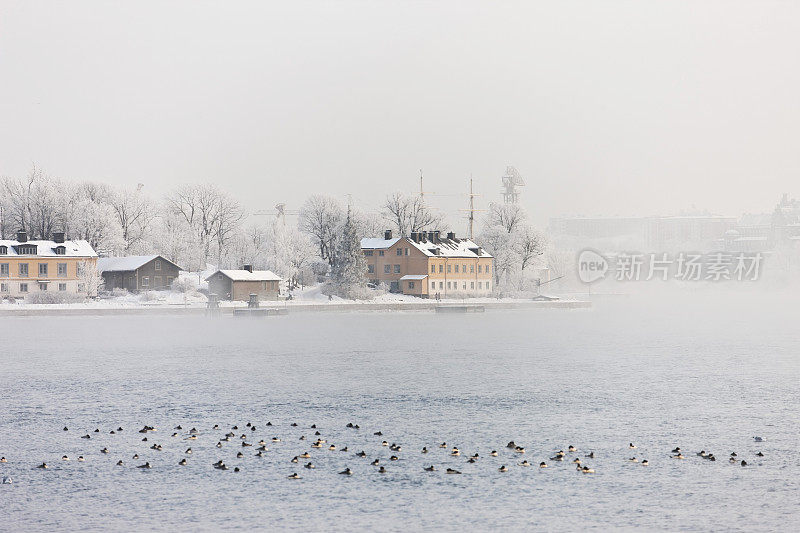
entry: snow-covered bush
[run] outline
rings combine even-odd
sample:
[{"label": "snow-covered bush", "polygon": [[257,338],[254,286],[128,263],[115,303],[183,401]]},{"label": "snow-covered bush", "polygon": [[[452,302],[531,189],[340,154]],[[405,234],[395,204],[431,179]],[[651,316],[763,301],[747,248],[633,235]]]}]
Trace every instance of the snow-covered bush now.
[{"label": "snow-covered bush", "polygon": [[176,292],[183,293],[190,293],[197,292],[199,283],[197,276],[180,276],[172,281],[171,289]]},{"label": "snow-covered bush", "polygon": [[110,293],[112,297],[116,298],[125,297],[129,294],[128,290],[120,287],[115,287]]},{"label": "snow-covered bush", "polygon": [[45,291],[38,292],[30,293],[25,297],[25,303],[36,304],[64,304],[77,303],[85,301],[85,297],[81,295],[73,293],[56,291],[57,292]]}]

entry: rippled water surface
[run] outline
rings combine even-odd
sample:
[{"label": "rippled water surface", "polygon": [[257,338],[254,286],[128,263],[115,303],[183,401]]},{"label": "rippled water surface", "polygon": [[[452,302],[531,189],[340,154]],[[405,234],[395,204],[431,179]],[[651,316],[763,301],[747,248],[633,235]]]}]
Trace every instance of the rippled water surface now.
[{"label": "rippled water surface", "polygon": [[[304,314],[255,320],[154,317],[0,318],[4,341],[0,349],[0,457],[0,477],[9,476],[15,483],[0,486],[0,530],[214,529],[389,530],[588,529],[787,530],[800,523],[800,393],[800,342],[797,307],[786,297],[707,300],[698,295],[668,304],[630,298],[601,302],[591,311],[499,311],[462,315],[407,313]],[[251,443],[278,437],[262,458],[240,443],[243,432]],[[315,423],[323,438],[349,452],[311,448]],[[548,458],[572,444],[580,451],[559,464]],[[288,460],[310,450],[314,471]],[[578,474],[570,460],[581,457],[596,473]],[[235,424],[237,437],[217,448],[215,443]],[[509,439],[527,447],[524,456],[504,448]],[[517,466],[521,460],[550,463],[547,469]],[[732,450],[749,463],[745,468],[727,461]],[[442,441],[463,451],[459,458],[438,447]],[[703,448],[719,458],[713,463],[694,455]],[[686,460],[670,459],[674,446],[683,448]],[[220,472],[210,465],[221,458],[232,469]],[[403,446],[399,453],[380,445],[383,439]],[[200,430],[198,440],[184,440],[190,426]],[[144,423],[159,429],[142,442]],[[626,460],[633,456],[650,461],[647,467]],[[379,457],[387,474],[369,463]],[[470,465],[466,457],[478,452],[480,460]],[[52,466],[47,471],[34,468],[44,460]],[[447,467],[461,470],[461,475],[444,474]],[[149,460],[151,470],[135,468]],[[353,476],[337,474],[349,466]],[[353,455],[364,449],[368,460]],[[294,471],[302,480],[286,479]]]}]

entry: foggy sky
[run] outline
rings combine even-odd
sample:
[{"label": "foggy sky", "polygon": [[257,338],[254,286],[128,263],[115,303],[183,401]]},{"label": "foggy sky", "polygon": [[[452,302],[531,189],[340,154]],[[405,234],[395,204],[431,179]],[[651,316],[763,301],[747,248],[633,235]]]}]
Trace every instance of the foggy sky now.
[{"label": "foggy sky", "polygon": [[[506,165],[514,164],[527,180],[522,201],[539,224],[558,214],[673,214],[693,207],[727,215],[771,210],[782,191],[800,197],[800,5],[796,2],[639,2],[260,2],[12,2],[0,0],[0,175],[22,176],[35,164],[54,176],[134,185],[139,181],[155,196],[180,183],[214,181],[239,197],[248,210],[269,209],[278,201],[295,210],[311,191],[352,198],[358,207],[374,208],[389,191],[416,191],[421,168],[429,191],[448,195],[465,194],[472,174],[480,206],[500,199],[500,177]],[[430,196],[461,232],[458,209],[467,206],[464,196]]]}]

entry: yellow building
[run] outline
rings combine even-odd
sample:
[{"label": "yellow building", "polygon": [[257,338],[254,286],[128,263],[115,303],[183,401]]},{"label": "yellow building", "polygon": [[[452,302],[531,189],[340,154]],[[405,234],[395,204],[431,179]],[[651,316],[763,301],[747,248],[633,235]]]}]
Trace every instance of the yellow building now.
[{"label": "yellow building", "polygon": [[493,256],[470,239],[459,239],[452,232],[441,238],[439,232],[412,232],[411,236],[394,238],[391,231],[386,231],[383,238],[366,238],[361,240],[361,247],[368,264],[368,279],[374,284],[383,283],[389,285],[391,291],[423,297],[444,297],[487,296],[492,290]]},{"label": "yellow building", "polygon": [[92,276],[97,276],[96,271],[97,254],[88,242],[82,240],[74,241],[64,240],[64,233],[53,233],[53,240],[28,240],[26,232],[19,231],[16,240],[0,240],[0,298],[22,298],[34,292],[49,291],[64,292],[89,296],[96,296],[96,286],[91,281]]}]

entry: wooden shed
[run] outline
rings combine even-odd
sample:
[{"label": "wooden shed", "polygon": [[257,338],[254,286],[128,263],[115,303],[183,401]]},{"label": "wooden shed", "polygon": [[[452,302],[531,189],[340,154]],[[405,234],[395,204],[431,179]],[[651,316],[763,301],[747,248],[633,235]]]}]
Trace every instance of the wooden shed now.
[{"label": "wooden shed", "polygon": [[251,294],[256,294],[259,300],[277,300],[280,295],[280,285],[283,278],[268,270],[252,270],[251,266],[246,266],[242,269],[236,270],[219,270],[207,278],[209,285],[209,293],[215,294],[222,300],[248,301]]}]

